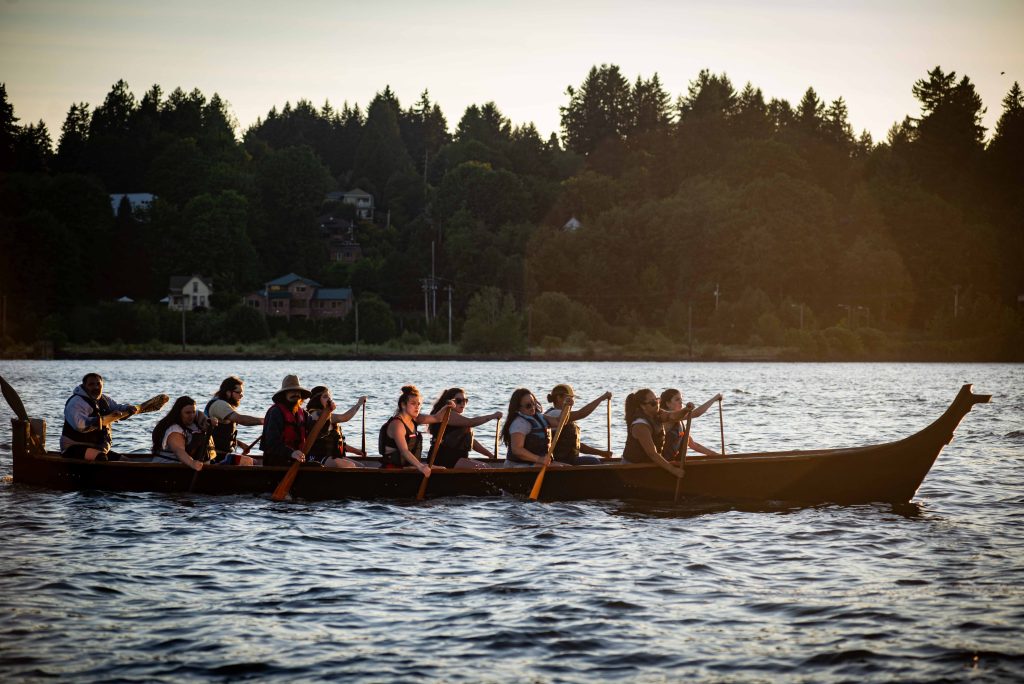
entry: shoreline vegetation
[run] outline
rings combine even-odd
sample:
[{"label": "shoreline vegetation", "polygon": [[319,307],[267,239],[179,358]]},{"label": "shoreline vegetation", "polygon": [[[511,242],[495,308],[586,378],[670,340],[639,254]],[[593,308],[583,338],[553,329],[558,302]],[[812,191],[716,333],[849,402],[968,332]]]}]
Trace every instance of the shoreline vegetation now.
[{"label": "shoreline vegetation", "polygon": [[1024,353],[1012,353],[990,347],[985,351],[987,340],[981,339],[940,342],[925,339],[888,341],[883,346],[868,348],[855,336],[845,339],[847,345],[843,346],[812,337],[805,345],[758,345],[695,343],[691,351],[686,343],[654,345],[638,342],[627,345],[614,345],[598,341],[581,345],[549,343],[514,352],[466,352],[446,343],[406,342],[399,338],[380,344],[324,343],[300,342],[283,337],[252,343],[183,345],[158,342],[143,344],[114,343],[110,344],[69,344],[56,349],[48,342],[0,346],[0,360],[92,360],[109,359],[132,360],[393,360],[478,361],[642,361],[675,362],[1024,362]]}]

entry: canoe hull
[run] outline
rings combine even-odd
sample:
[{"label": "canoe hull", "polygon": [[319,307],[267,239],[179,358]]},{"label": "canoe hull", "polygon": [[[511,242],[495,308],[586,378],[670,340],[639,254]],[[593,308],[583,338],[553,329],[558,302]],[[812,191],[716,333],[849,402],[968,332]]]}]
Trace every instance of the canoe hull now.
[{"label": "canoe hull", "polygon": [[[911,499],[944,446],[949,443],[958,424],[975,403],[988,401],[989,396],[973,394],[967,384],[941,418],[920,432],[897,442],[856,448],[729,455],[725,457],[690,456],[680,488],[682,496],[745,500],[851,504],[875,502],[905,503]],[[14,419],[14,482],[61,490],[184,492],[264,495],[272,492],[288,468],[209,466],[197,474],[183,465],[130,462],[87,462],[31,453],[29,422]],[[551,502],[590,499],[626,499],[672,501],[678,481],[656,465],[618,464],[548,469],[540,498]],[[290,493],[300,499],[407,499],[415,497],[422,478],[416,470],[342,469],[302,467]],[[488,467],[484,469],[434,471],[427,488],[426,497],[529,495],[539,468]]]}]

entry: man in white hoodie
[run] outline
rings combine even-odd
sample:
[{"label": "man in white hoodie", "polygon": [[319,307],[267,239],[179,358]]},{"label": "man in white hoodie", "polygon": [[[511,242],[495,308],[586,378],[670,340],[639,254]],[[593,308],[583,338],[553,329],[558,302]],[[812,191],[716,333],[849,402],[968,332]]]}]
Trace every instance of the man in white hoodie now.
[{"label": "man in white hoodie", "polygon": [[83,377],[81,386],[77,386],[65,405],[61,444],[62,457],[89,460],[119,460],[120,455],[111,450],[112,439],[110,425],[120,419],[138,413],[138,407],[130,404],[118,404],[103,393],[103,379],[98,373],[88,373]]}]

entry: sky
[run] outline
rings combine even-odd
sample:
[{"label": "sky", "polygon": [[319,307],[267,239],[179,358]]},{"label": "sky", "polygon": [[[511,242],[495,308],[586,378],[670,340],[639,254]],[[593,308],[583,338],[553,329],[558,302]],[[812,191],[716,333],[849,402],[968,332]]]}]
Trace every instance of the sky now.
[{"label": "sky", "polygon": [[71,103],[100,104],[115,81],[124,78],[138,98],[155,83],[168,92],[177,87],[226,98],[242,132],[273,107],[306,98],[316,105],[366,104],[388,84],[406,108],[426,89],[443,110],[453,131],[467,105],[493,101],[514,124],[533,122],[544,136],[559,131],[559,108],[567,103],[566,87],[580,85],[593,65],[616,64],[630,81],[656,73],[672,97],[683,94],[702,68],[728,75],[738,90],[748,81],[771,97],[785,98],[795,105],[810,85],[826,103],[843,96],[854,131],[868,130],[878,142],[895,122],[920,113],[910,88],[934,66],[971,77],[988,110],[983,122],[991,134],[1002,108],[1001,101],[1015,80],[1024,83],[1024,0],[865,0],[844,2],[821,0],[649,0],[572,2],[521,0],[511,3],[482,0],[266,1],[233,2],[181,0],[0,0],[0,77],[21,124],[44,120],[55,142]]}]

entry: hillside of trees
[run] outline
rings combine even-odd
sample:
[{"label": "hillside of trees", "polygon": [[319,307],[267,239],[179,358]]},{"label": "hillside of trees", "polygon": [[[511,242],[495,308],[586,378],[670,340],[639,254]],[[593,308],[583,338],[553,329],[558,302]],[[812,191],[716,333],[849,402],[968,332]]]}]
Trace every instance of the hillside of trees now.
[{"label": "hillside of trees", "polygon": [[[285,102],[242,132],[219,95],[153,86],[138,99],[124,81],[116,82],[101,104],[72,103],[56,140],[43,122],[23,124],[0,84],[0,294],[7,297],[5,344],[46,339],[55,343],[180,340],[180,323],[157,305],[172,274],[203,273],[215,283],[215,311],[194,317],[192,342],[243,342],[285,335],[298,339],[348,342],[355,336],[352,321],[323,323],[268,321],[239,304],[241,296],[288,271],[332,287],[352,287],[366,311],[360,338],[447,340],[447,291],[438,290],[438,318],[424,321],[422,279],[430,274],[433,243],[440,287],[453,286],[453,329],[465,352],[500,352],[618,349],[686,355],[693,347],[736,345],[786,347],[800,358],[910,358],[1021,359],[1024,355],[1024,267],[1024,94],[1017,83],[1006,93],[994,132],[981,127],[984,105],[969,78],[937,67],[910,85],[921,109],[893,125],[884,142],[852,131],[845,101],[823,102],[811,87],[795,105],[705,69],[676,97],[665,91],[657,75],[628,80],[616,65],[599,65],[566,91],[561,134],[544,140],[532,123],[513,125],[493,102],[468,107],[453,127],[427,91],[407,108],[386,87],[366,106]],[[359,187],[375,195],[376,219],[355,224],[364,258],[353,264],[331,263],[319,226],[326,192]],[[109,193],[148,192],[158,196],[144,221],[111,209]],[[136,305],[112,304],[126,294]],[[562,228],[574,216],[580,228]]]}]

